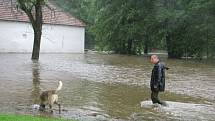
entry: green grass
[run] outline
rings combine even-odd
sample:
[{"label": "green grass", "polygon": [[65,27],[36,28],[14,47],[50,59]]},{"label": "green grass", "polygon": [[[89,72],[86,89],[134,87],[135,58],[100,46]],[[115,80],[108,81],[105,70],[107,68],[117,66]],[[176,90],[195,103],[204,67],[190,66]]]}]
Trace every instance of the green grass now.
[{"label": "green grass", "polygon": [[74,120],[67,120],[63,119],[49,118],[40,117],[36,116],[32,116],[20,115],[0,115],[0,121],[76,121]]}]

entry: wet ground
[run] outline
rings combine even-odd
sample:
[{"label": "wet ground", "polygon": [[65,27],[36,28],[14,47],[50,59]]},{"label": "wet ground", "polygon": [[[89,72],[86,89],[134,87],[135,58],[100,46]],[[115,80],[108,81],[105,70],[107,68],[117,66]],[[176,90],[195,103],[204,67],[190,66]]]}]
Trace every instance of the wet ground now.
[{"label": "wet ground", "polygon": [[[73,118],[81,120],[96,120],[100,121],[119,120],[134,120],[138,121],[145,120],[195,120],[199,121],[204,120],[215,120],[215,63],[206,63],[195,61],[175,60],[163,58],[162,59],[170,69],[166,73],[166,91],[160,95],[161,99],[166,100],[169,105],[166,107],[152,105],[149,100],[150,96],[149,82],[151,70],[154,66],[149,62],[149,58],[145,57],[114,55],[88,54],[41,54],[39,62],[33,61],[30,60],[32,54],[0,54],[0,91],[0,106],[1,104],[0,113],[22,114],[41,115],[49,117]],[[63,107],[62,113],[58,115],[57,106],[54,107],[55,111],[52,115],[49,111],[42,112],[32,109],[32,104],[38,104],[39,102],[38,98],[41,91],[49,89],[56,89],[58,79],[63,81],[63,87],[59,94],[59,99]],[[140,103],[143,102],[142,108]]]}]

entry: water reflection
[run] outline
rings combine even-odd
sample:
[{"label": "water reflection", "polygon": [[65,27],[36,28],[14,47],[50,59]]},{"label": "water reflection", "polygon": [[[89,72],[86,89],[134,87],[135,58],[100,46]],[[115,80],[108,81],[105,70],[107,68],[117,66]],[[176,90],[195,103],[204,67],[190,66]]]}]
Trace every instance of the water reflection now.
[{"label": "water reflection", "polygon": [[[138,112],[141,110],[139,104],[140,100],[146,100],[150,97],[149,96],[150,93],[148,88],[144,88],[137,86],[132,86],[117,84],[112,84],[110,85],[103,85],[100,90],[98,100],[99,98],[99,102],[103,105],[100,108],[105,111],[106,111],[106,113],[112,117],[119,118],[123,118],[121,117],[128,118],[132,113],[136,112]],[[124,110],[125,109],[127,110]]]},{"label": "water reflection", "polygon": [[32,61],[32,83],[33,81],[32,92],[31,97],[33,101],[32,100],[33,104],[38,104],[39,102],[40,88],[40,63],[37,61]]}]

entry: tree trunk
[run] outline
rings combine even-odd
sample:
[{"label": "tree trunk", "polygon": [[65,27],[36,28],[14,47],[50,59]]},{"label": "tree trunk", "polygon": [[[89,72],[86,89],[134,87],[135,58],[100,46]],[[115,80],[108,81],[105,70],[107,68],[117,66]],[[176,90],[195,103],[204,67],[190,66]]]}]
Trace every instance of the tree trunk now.
[{"label": "tree trunk", "polygon": [[132,43],[133,45],[132,39],[129,39],[128,42],[127,54],[132,54]]},{"label": "tree trunk", "polygon": [[167,17],[164,24],[164,26],[166,30],[166,36],[165,34],[167,48],[168,56],[168,58],[177,58],[177,56],[175,52],[174,51],[174,46],[175,46],[172,41],[172,33],[169,32],[170,27],[169,26],[169,20]]},{"label": "tree trunk", "polygon": [[32,54],[32,58],[30,59],[35,60],[39,60],[40,46],[41,41],[42,29],[42,7],[41,2],[42,2],[41,0],[37,0],[35,7],[35,20],[34,22],[36,23],[32,23],[32,24],[34,31],[34,42]]},{"label": "tree trunk", "polygon": [[182,56],[183,55],[181,51],[183,51],[177,46],[181,46],[180,45],[175,43],[172,33],[168,32],[167,31],[166,40],[168,54],[168,58],[176,58],[180,59]]},{"label": "tree trunk", "polygon": [[148,35],[145,35],[144,48],[144,54],[147,55],[148,53],[148,49],[149,45],[148,47],[149,43],[149,39],[148,41],[149,38]]},{"label": "tree trunk", "polygon": [[148,43],[145,43],[144,51],[144,55],[147,55],[148,53]]},{"label": "tree trunk", "polygon": [[173,37],[172,33],[168,32],[167,31],[166,38],[166,42],[168,54],[168,58],[180,58],[181,56],[177,49],[177,43],[176,45],[173,41]]},{"label": "tree trunk", "polygon": [[166,42],[168,55],[169,58],[175,58],[172,56],[174,56],[172,52],[171,45],[171,40],[169,32],[167,32],[166,37]]},{"label": "tree trunk", "polygon": [[34,31],[34,41],[32,54],[32,58],[30,59],[34,60],[38,60],[39,58],[40,48],[41,36],[42,32],[39,32],[39,29],[38,31]]}]

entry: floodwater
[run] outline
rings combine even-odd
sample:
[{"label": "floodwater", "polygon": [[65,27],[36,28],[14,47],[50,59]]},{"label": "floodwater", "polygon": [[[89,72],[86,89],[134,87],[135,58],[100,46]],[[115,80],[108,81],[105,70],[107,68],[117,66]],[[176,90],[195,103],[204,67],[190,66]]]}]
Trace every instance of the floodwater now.
[{"label": "floodwater", "polygon": [[[161,58],[171,70],[166,71],[166,91],[160,94],[160,98],[166,101],[168,105],[167,107],[152,105],[150,99],[150,94],[149,83],[151,70],[153,66],[149,61],[149,57],[144,57],[117,55],[106,55],[91,53],[87,54],[40,54],[40,61],[31,61],[31,54],[0,54],[0,109],[0,114],[19,114],[40,115],[48,117],[53,117],[83,120],[102,121],[124,121],[128,120],[132,121],[153,120],[174,120],[193,120],[197,121],[208,120],[215,120],[215,64],[211,63],[205,63],[196,61],[174,60],[165,58]],[[62,113],[58,115],[57,106],[54,106],[54,112],[52,115],[47,109],[44,113],[32,108],[32,105],[39,103],[39,94],[44,90],[57,88],[58,79],[63,81],[63,87],[59,94],[59,100],[62,105]]]}]

